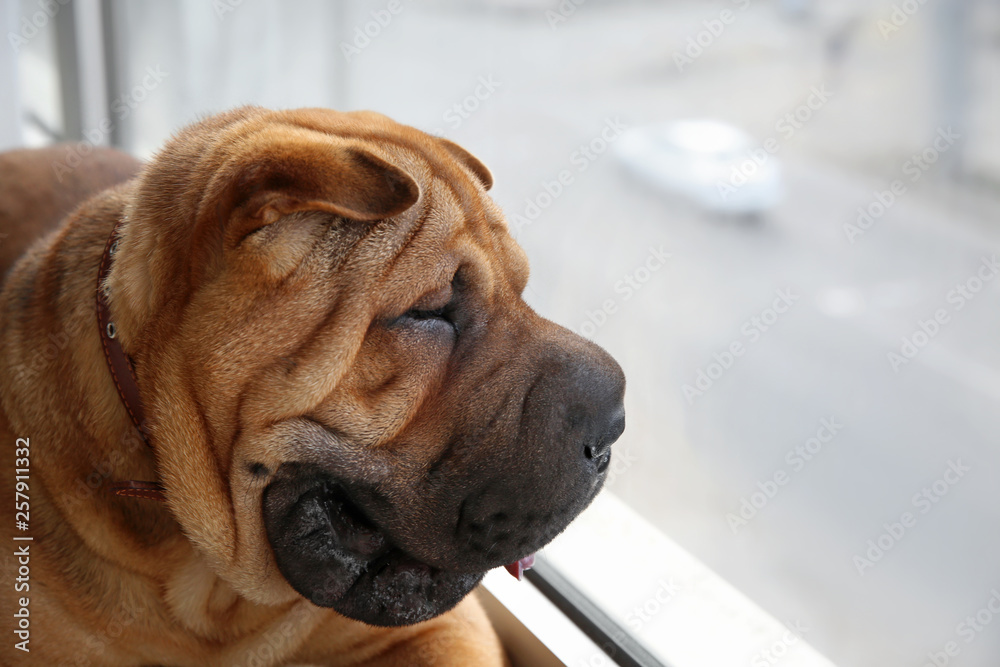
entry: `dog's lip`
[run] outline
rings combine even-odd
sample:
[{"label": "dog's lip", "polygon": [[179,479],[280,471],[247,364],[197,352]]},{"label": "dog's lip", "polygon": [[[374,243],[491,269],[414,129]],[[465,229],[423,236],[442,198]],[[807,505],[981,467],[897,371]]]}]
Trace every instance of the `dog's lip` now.
[{"label": "dog's lip", "polygon": [[296,508],[282,514],[296,517],[284,525],[275,552],[279,567],[295,590],[318,606],[329,607],[350,618],[377,626],[407,625],[429,619],[453,607],[483,579],[484,572],[458,572],[433,566],[413,556],[394,542],[371,520],[344,488],[328,478],[302,492],[278,502]]},{"label": "dog's lip", "polygon": [[[360,555],[373,558],[365,570],[378,570],[390,559],[396,560],[397,565],[424,568],[432,575],[439,572],[452,572],[450,570],[432,565],[415,557],[395,543],[379,525],[359,505],[345,489],[324,483],[328,502],[324,503],[331,532],[335,530],[334,525],[352,524],[358,538],[351,540],[353,550]],[[524,572],[534,566],[535,554],[532,553],[517,560],[502,565],[512,576],[520,581]],[[363,577],[360,576],[350,588],[356,587]],[[471,573],[454,571],[458,575]]]},{"label": "dog's lip", "polygon": [[390,550],[395,546],[386,537],[384,531],[362,511],[356,502],[341,489],[324,482],[322,486],[323,492],[323,506],[325,511],[329,529],[331,533],[339,535],[344,542],[343,546],[359,556],[372,558]]}]

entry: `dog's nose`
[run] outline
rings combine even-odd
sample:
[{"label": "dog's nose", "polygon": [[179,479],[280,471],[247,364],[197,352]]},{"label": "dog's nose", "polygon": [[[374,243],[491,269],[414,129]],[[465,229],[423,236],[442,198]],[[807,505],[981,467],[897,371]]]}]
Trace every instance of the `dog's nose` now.
[{"label": "dog's nose", "polygon": [[580,340],[573,354],[556,376],[564,398],[567,402],[565,442],[571,448],[563,454],[578,457],[582,454],[583,470],[587,476],[606,472],[610,462],[612,444],[622,435],[625,427],[625,412],[623,403],[625,383],[624,376],[619,366],[606,352],[590,342]]},{"label": "dog's nose", "polygon": [[605,430],[597,436],[594,442],[586,444],[583,449],[583,454],[596,469],[597,474],[603,473],[609,466],[611,454],[611,446],[623,433],[625,426],[625,413],[623,404],[619,403],[610,415],[597,423],[605,423]]}]

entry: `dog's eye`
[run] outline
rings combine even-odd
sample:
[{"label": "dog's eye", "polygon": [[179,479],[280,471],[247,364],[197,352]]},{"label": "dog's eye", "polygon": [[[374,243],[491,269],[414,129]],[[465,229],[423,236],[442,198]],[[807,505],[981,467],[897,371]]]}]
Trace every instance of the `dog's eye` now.
[{"label": "dog's eye", "polygon": [[450,304],[443,307],[432,310],[424,310],[415,308],[408,311],[403,316],[415,320],[421,320],[440,319],[452,324]]},{"label": "dog's eye", "polygon": [[418,304],[406,312],[396,320],[397,325],[412,326],[439,330],[443,333],[446,331],[457,335],[459,331],[456,321],[456,308],[455,303],[449,302],[439,307],[433,308],[426,307],[422,304]]},{"label": "dog's eye", "polygon": [[395,325],[418,326],[422,328],[432,327],[442,332],[447,331],[458,335],[464,321],[461,305],[462,301],[459,279],[456,274],[449,283],[426,292],[410,304],[410,308],[394,320]]},{"label": "dog's eye", "polygon": [[421,298],[411,305],[410,309],[404,313],[401,319],[412,322],[425,322],[439,320],[454,326],[455,294],[451,284],[424,294]]}]

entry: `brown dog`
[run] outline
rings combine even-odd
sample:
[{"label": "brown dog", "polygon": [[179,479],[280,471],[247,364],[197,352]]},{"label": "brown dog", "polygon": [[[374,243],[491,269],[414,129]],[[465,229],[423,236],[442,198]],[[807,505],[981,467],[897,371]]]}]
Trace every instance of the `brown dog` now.
[{"label": "brown dog", "polygon": [[[244,108],[204,120],[180,133],[135,177],[82,203],[57,230],[23,257],[4,280],[0,301],[0,438],[7,452],[2,482],[7,525],[21,551],[4,565],[4,595],[17,595],[0,653],[6,663],[50,665],[501,664],[503,651],[470,592],[487,570],[528,556],[553,538],[589,503],[604,481],[612,443],[624,429],[622,370],[603,350],[535,314],[521,299],[529,268],[487,191],[489,171],[462,148],[372,113]],[[35,229],[45,228],[51,212],[26,208],[22,194],[54,186],[37,175],[50,156],[0,162],[0,179],[11,184],[0,203],[0,231],[36,211]],[[129,479],[159,483],[166,502],[114,495]],[[120,344],[131,361],[138,395],[129,399],[130,372],[110,373],[104,352]],[[100,291],[109,305],[107,325],[98,328],[94,299],[103,257],[108,266]],[[20,489],[30,501],[16,518],[9,502]],[[64,177],[83,191],[81,166]],[[132,424],[140,421],[147,448]]]}]

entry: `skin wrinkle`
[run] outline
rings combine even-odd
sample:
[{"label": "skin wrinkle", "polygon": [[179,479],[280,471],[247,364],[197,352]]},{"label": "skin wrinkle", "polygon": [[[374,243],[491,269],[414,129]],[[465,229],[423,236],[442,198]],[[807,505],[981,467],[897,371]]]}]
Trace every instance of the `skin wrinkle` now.
[{"label": "skin wrinkle", "polygon": [[[460,189],[456,183],[445,180],[444,185],[453,196],[460,209],[464,211],[476,211],[477,222],[484,220],[489,217],[478,203],[477,198],[479,193],[473,189],[470,193],[471,186],[466,185]],[[478,249],[493,245],[487,237],[487,231],[479,229],[479,225],[471,225],[467,224],[462,227],[463,234],[469,237],[469,244]],[[485,259],[485,253],[479,252],[480,258]]]},{"label": "skin wrinkle", "polygon": [[[127,328],[119,327],[121,342],[123,349],[131,360],[133,358],[136,369],[136,381],[142,395],[146,395],[147,390],[143,388],[143,378],[148,376],[140,372],[139,367],[143,366],[149,369],[148,359],[162,351],[155,349],[156,333],[169,340],[174,337],[181,326],[181,322],[163,327],[163,319],[149,321],[138,334],[132,336],[132,345],[129,344],[129,333]],[[119,317],[115,312],[114,290],[109,301],[112,317]],[[172,311],[172,304],[176,299],[172,299],[165,304],[165,311]],[[113,263],[109,281],[115,270],[115,266]],[[164,336],[163,328],[166,328],[168,332]],[[183,314],[183,308],[176,312]]]},{"label": "skin wrinkle", "polygon": [[[477,198],[479,194],[476,188],[466,179],[455,178],[454,169],[463,169],[452,161],[445,162],[425,160],[423,164],[431,169],[433,181],[438,185],[447,188],[456,198],[459,208],[463,210],[480,210]],[[304,127],[334,137],[351,139],[367,143],[374,139],[385,155],[385,146],[391,145],[413,155],[425,152],[427,147],[412,141],[405,141],[398,137],[382,133],[360,132],[352,133],[349,126],[335,135],[322,127],[305,124],[292,124],[282,123],[286,127],[299,128]],[[400,250],[404,250],[414,235],[410,233]],[[455,183],[463,183],[464,187],[460,196]],[[421,213],[421,226],[426,212]]]},{"label": "skin wrinkle", "polygon": [[519,421],[522,429],[526,422],[525,415],[529,399],[534,390],[544,377],[544,373],[538,373],[533,380],[527,391],[523,395],[520,412],[521,418]]},{"label": "skin wrinkle", "polygon": [[[235,447],[242,429],[241,426],[246,419],[243,414],[246,396],[252,389],[265,379],[276,367],[280,368],[284,366],[287,374],[291,374],[298,365],[297,357],[303,354],[303,350],[329,322],[340,306],[339,302],[335,301],[324,317],[322,324],[313,328],[309,334],[303,338],[303,342],[288,355],[277,357],[272,364],[261,366],[257,373],[248,379],[241,387],[237,399],[237,406],[236,413],[238,417],[238,427],[230,443],[230,451]],[[283,419],[264,424],[265,428],[271,428]],[[286,368],[289,363],[292,368]]]},{"label": "skin wrinkle", "polygon": [[[381,272],[380,282],[385,282],[392,273],[398,263],[419,235],[428,219],[430,207],[424,206],[414,221],[407,228],[406,235]],[[433,392],[425,392],[418,403],[412,405],[407,419],[395,429],[398,431],[404,430],[420,410],[422,404],[431,396]],[[383,386],[392,382],[393,376],[383,382]],[[376,326],[377,320],[373,320],[370,326]],[[334,393],[340,387],[334,387]],[[377,393],[378,387],[372,393]]]},{"label": "skin wrinkle", "polygon": [[442,467],[464,439],[461,435],[457,436],[452,436],[448,441],[445,447],[437,458],[433,461],[429,467],[424,481],[424,485],[429,486],[434,483],[435,476],[440,467]]},{"label": "skin wrinkle", "polygon": [[[326,435],[332,439],[339,449],[349,448],[353,453],[358,449],[354,443],[342,433],[335,428],[329,426],[321,420],[309,415],[306,415],[301,418],[312,423],[319,427]],[[385,459],[392,461],[397,458],[396,454],[390,449],[379,449],[379,456]]]},{"label": "skin wrinkle", "polygon": [[494,428],[497,422],[506,411],[510,403],[514,396],[514,392],[512,390],[507,392],[501,404],[496,411],[491,417],[484,430],[489,430]]},{"label": "skin wrinkle", "polygon": [[[308,256],[315,251],[315,247],[322,239],[314,239],[312,246],[306,256],[299,263],[294,270],[288,272],[280,278],[273,288],[273,292],[280,294],[290,292],[289,284],[302,279],[303,266],[307,264]],[[253,234],[258,232],[250,232]],[[239,243],[242,245],[243,241]]]},{"label": "skin wrinkle", "polygon": [[227,480],[232,472],[233,463],[232,458],[233,452],[244,431],[242,416],[243,401],[246,394],[249,383],[244,383],[240,388],[236,401],[236,407],[234,412],[237,416],[231,438],[229,447],[225,449],[226,459],[225,471]]},{"label": "skin wrinkle", "polygon": [[[196,415],[201,423],[202,430],[206,435],[206,440],[211,443],[217,439],[211,423],[205,411],[204,403],[193,385],[195,374],[189,372],[183,376],[182,381],[185,387],[187,393],[196,409]],[[212,449],[215,454],[217,468],[221,474],[226,468],[218,455],[217,448],[213,447]]]},{"label": "skin wrinkle", "polygon": [[[430,466],[423,484],[432,485],[436,473],[458,449],[459,444],[469,440],[476,442],[482,433],[492,428],[502,413],[506,412],[514,393],[512,389],[505,393],[504,398],[497,407],[486,426],[481,427],[469,437],[458,436],[450,438],[446,447]],[[485,385],[486,381],[479,384]]]},{"label": "skin wrinkle", "polygon": [[[224,487],[225,497],[229,505],[230,514],[235,516],[236,512],[233,500],[229,473],[231,461],[231,448],[220,452],[218,447],[210,446],[217,438],[205,411],[204,405],[191,383],[196,374],[191,373],[184,377],[184,382],[191,397],[204,431],[207,435],[206,440],[209,444],[209,448],[216,463],[218,475]],[[232,524],[234,545],[239,544],[240,528],[240,522],[234,520]],[[235,431],[237,435],[231,440],[236,441],[240,428],[240,423],[238,418],[235,423]],[[236,415],[240,414],[237,406]],[[244,383],[241,393],[246,386]]]},{"label": "skin wrinkle", "polygon": [[499,358],[489,369],[483,376],[482,383],[485,384],[491,381],[496,374],[506,369],[508,363],[507,359]]},{"label": "skin wrinkle", "polygon": [[[338,313],[341,306],[340,295],[338,292],[330,307],[319,324],[313,327],[307,335],[302,337],[302,343],[288,354],[276,359],[275,364],[284,368],[286,375],[292,373],[299,365],[298,357],[304,356],[319,332],[326,328]],[[274,364],[262,366],[257,374],[249,381],[243,385],[238,400],[237,414],[242,416],[244,400],[249,389],[264,379],[274,369]],[[284,278],[275,291],[280,292],[291,275]],[[303,258],[299,268],[291,273],[295,274],[308,263],[308,258]],[[235,444],[237,439],[235,435],[231,442],[231,449]],[[275,422],[270,422],[266,426],[273,426]],[[354,243],[355,247],[364,237]],[[311,252],[315,252],[315,246]],[[274,297],[280,298],[278,294]]]},{"label": "skin wrinkle", "polygon": [[243,500],[243,504],[249,506],[250,504],[248,497],[250,493],[256,490],[253,485],[247,484],[244,490]]},{"label": "skin wrinkle", "polygon": [[407,229],[404,237],[397,250],[383,268],[379,277],[379,283],[385,283],[396,267],[397,263],[409,247],[414,238],[418,235],[423,228],[429,216],[430,209],[425,205],[420,212],[412,224]]},{"label": "skin wrinkle", "polygon": [[[314,341],[320,332],[329,327],[330,323],[339,312],[342,306],[340,299],[335,298],[319,324],[313,327],[307,336],[302,337],[302,343],[292,350],[286,357],[295,360],[295,368],[299,367],[298,357],[306,356],[308,349],[314,345]],[[351,360],[353,363],[353,354]]]},{"label": "skin wrinkle", "polygon": [[[320,338],[320,333],[326,331],[341,307],[341,302],[338,298],[323,318],[321,324],[312,328],[310,335],[303,338],[303,342],[290,354],[291,358],[312,356],[317,345],[316,341]],[[358,339],[348,352],[348,356],[343,360],[342,367],[352,366],[363,343],[363,337]],[[296,371],[303,367],[297,362],[294,369],[290,372],[285,371],[286,376],[294,375]],[[322,402],[324,397],[319,397],[317,402]]]},{"label": "skin wrinkle", "polygon": [[386,376],[386,378],[377,386],[371,391],[376,401],[378,395],[388,390],[388,388],[396,384],[399,380],[400,376],[396,373],[393,373]]}]

